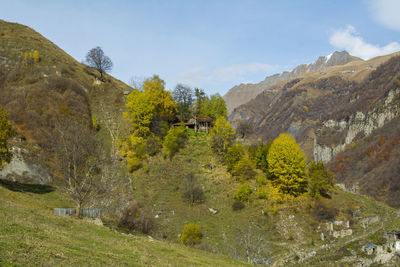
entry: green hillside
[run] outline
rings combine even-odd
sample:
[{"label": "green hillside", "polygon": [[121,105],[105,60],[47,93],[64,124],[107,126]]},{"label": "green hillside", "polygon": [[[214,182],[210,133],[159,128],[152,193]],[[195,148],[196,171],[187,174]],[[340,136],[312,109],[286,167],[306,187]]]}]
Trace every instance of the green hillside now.
[{"label": "green hillside", "polygon": [[[52,213],[53,207],[68,207],[72,204],[57,190],[51,189],[45,186],[23,186],[1,180],[0,185],[0,266],[7,266],[248,266],[245,263],[200,250],[191,249],[178,244],[155,240],[147,236],[141,235],[130,235],[122,234],[103,226],[99,226],[78,219],[58,216]],[[17,192],[21,189],[28,190],[24,192]]]},{"label": "green hillside", "polygon": [[[210,149],[205,133],[190,137],[185,148],[171,160],[165,159],[160,155],[150,159],[145,168],[134,173],[132,179],[135,198],[147,214],[155,218],[156,225],[154,235],[172,242],[177,242],[184,225],[195,221],[202,229],[204,236],[201,248],[226,255],[246,260],[245,239],[251,244],[248,253],[259,263],[290,264],[318,264],[319,260],[330,259],[341,260],[343,250],[352,243],[352,253],[362,256],[361,247],[373,241],[371,236],[380,237],[384,231],[399,229],[400,225],[400,218],[395,215],[396,210],[384,204],[365,196],[345,192],[336,188],[331,199],[314,200],[306,198],[300,198],[278,205],[277,210],[272,212],[268,202],[257,197],[257,190],[253,190],[251,197],[242,210],[234,211],[232,207],[235,193],[240,183],[234,179],[218,161]],[[320,237],[320,231],[325,228],[327,223],[337,220],[349,220],[353,235],[336,239],[328,236],[323,242]],[[205,193],[205,202],[191,205],[184,197],[186,177],[190,173],[194,174]],[[359,221],[370,216],[378,216],[380,222],[364,230]],[[307,253],[316,252],[315,260],[306,263]],[[257,181],[251,181],[252,188],[257,188]],[[210,208],[217,210],[216,214],[211,213]],[[327,246],[328,250],[322,248]]]}]

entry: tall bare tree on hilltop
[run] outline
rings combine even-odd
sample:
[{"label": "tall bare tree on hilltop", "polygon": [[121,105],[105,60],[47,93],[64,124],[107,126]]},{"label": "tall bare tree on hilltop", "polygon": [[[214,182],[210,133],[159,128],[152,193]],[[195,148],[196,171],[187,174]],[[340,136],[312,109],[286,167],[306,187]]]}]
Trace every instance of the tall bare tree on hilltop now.
[{"label": "tall bare tree on hilltop", "polygon": [[103,72],[107,72],[112,70],[113,64],[110,58],[104,54],[103,50],[99,47],[94,47],[96,48],[93,48],[87,53],[86,58],[86,63],[90,66],[96,69],[100,72],[100,78],[104,77],[103,76]]}]

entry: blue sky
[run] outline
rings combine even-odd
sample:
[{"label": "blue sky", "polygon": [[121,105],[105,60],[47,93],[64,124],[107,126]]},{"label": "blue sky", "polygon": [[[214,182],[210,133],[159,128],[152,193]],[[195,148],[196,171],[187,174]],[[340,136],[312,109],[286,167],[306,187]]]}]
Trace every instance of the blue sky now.
[{"label": "blue sky", "polygon": [[327,55],[336,50],[347,50],[354,55],[367,58],[400,50],[400,0],[356,0],[352,1],[306,0],[183,0],[134,1],[44,0],[39,1],[21,0],[0,0],[0,19],[28,25],[56,44],[79,61],[83,60],[87,51],[96,46],[101,46],[106,54],[112,59],[114,66],[111,74],[121,80],[128,83],[131,78],[140,79],[157,74],[166,81],[168,90],[172,88],[179,82],[195,87],[201,87],[209,94],[219,92],[222,96],[233,86],[242,83],[259,82],[269,75],[286,70],[290,70],[298,64],[313,62],[319,55]]}]

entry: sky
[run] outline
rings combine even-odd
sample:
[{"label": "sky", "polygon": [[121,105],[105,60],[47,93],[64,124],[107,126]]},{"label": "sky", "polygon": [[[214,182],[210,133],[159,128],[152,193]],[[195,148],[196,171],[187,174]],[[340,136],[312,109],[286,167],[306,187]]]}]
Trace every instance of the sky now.
[{"label": "sky", "polygon": [[43,35],[80,62],[84,60],[86,53],[93,47],[100,46],[115,64],[110,74],[128,84],[132,80],[141,80],[156,74],[166,81],[166,87],[171,90],[179,83],[204,89],[208,94],[218,93],[223,95],[232,87],[241,83],[256,83],[262,81],[266,76],[285,71],[289,71],[299,64],[314,62],[319,56],[327,55],[335,51],[346,50],[353,55],[366,59],[385,54],[400,51],[400,0],[213,0],[146,0],[139,1],[107,0],[0,0],[0,19],[27,25]]}]

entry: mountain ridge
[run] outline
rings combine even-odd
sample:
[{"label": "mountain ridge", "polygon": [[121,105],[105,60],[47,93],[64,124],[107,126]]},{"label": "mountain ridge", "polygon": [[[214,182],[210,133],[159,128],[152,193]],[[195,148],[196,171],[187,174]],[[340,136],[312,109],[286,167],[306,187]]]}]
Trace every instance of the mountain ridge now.
[{"label": "mountain ridge", "polygon": [[281,81],[295,78],[306,73],[322,69],[326,67],[338,65],[343,65],[353,61],[363,60],[362,59],[352,56],[346,51],[337,52],[339,51],[335,51],[327,56],[321,56],[315,61],[311,63],[307,64],[301,64],[296,67],[291,71],[285,71],[281,73],[275,74],[268,76],[262,81],[258,83],[254,84],[241,84],[233,87],[223,96],[226,102],[229,115],[236,107],[237,107],[248,102],[262,92],[272,86],[276,83]]}]

